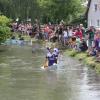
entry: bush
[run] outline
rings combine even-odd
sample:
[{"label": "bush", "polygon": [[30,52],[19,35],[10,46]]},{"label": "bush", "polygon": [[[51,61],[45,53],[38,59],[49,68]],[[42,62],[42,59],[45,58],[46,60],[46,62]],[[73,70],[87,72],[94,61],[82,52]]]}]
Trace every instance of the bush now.
[{"label": "bush", "polygon": [[7,18],[7,17],[3,15],[1,16],[0,17],[0,26],[8,26],[10,24],[11,20],[12,19]]},{"label": "bush", "polygon": [[0,43],[4,42],[10,35],[10,28],[6,26],[4,27],[5,26],[0,26]]},{"label": "bush", "polygon": [[0,15],[0,44],[6,40],[10,35],[11,31],[10,33],[10,28],[8,27],[9,23],[10,25],[11,19],[7,18],[7,17],[2,15],[1,17]]}]

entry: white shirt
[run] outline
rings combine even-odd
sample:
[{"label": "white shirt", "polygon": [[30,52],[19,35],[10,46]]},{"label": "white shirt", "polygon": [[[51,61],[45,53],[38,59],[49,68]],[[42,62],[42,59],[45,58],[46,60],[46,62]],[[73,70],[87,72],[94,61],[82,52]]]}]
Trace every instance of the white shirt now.
[{"label": "white shirt", "polygon": [[69,36],[72,36],[73,34],[72,30],[69,30]]},{"label": "white shirt", "polygon": [[51,57],[52,55],[49,51],[47,54],[47,57]]},{"label": "white shirt", "polygon": [[63,32],[64,36],[64,37],[68,37],[68,35],[67,31],[65,31]]},{"label": "white shirt", "polygon": [[54,48],[54,50],[55,52],[59,53],[59,52],[58,48]]}]

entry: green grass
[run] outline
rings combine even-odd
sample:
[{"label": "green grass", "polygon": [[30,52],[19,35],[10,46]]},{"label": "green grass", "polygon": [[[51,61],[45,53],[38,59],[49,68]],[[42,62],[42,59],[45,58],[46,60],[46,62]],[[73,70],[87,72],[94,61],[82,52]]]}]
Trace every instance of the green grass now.
[{"label": "green grass", "polygon": [[89,66],[93,68],[95,68],[96,64],[94,57],[87,57],[84,59],[84,63],[85,63]]},{"label": "green grass", "polygon": [[96,63],[96,64],[95,68],[96,72],[100,74],[100,63]]},{"label": "green grass", "polygon": [[69,56],[73,57],[83,62],[83,64],[85,64],[92,68],[94,68],[96,71],[97,72],[100,74],[100,63],[95,62],[95,58],[93,57],[88,57],[86,52],[80,52],[82,53],[77,52],[74,50],[72,50],[68,49],[68,51],[67,49],[65,53]]},{"label": "green grass", "polygon": [[83,52],[79,53],[77,53],[77,55],[75,57],[80,60],[80,59],[83,60],[87,57],[87,54]]},{"label": "green grass", "polygon": [[65,53],[70,56],[73,57],[75,57],[77,53],[75,50],[68,49]]}]

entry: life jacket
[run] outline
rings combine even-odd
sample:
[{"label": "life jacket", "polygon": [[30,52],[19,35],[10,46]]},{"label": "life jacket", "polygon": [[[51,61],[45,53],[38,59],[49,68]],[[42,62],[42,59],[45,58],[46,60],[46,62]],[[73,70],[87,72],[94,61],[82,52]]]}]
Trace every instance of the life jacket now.
[{"label": "life jacket", "polygon": [[48,66],[52,66],[55,62],[55,58],[54,54],[53,54],[49,52],[47,55],[48,61]]}]

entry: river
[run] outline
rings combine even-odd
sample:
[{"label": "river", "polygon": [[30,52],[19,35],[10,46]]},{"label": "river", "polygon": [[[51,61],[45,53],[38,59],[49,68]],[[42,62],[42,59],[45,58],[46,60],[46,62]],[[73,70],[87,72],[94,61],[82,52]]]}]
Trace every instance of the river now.
[{"label": "river", "polygon": [[38,51],[37,50],[32,53],[32,48],[29,46],[9,46],[8,50],[3,51],[5,52],[0,52],[0,100],[100,100],[100,75],[97,75],[94,70],[91,69],[86,66],[83,65],[79,62],[66,56],[64,57],[63,66],[60,67],[56,70],[42,70],[41,67],[44,61],[45,54],[44,53],[42,50]]}]

